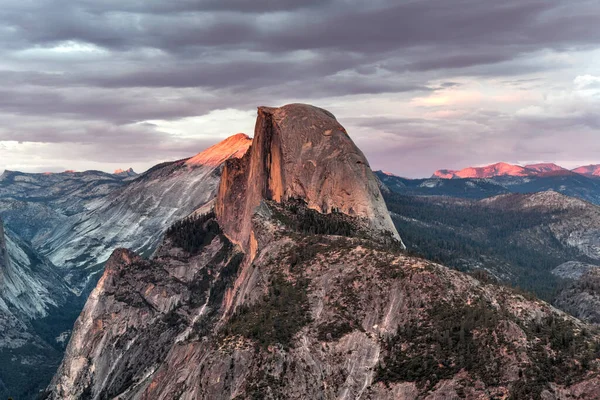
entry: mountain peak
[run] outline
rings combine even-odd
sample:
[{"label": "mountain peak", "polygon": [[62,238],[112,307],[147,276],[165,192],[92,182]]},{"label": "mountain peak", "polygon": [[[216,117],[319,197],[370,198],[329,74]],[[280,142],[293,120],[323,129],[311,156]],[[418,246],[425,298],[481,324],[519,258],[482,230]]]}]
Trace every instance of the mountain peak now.
[{"label": "mountain peak", "polygon": [[229,137],[222,141],[191,158],[186,163],[186,165],[194,167],[204,165],[215,167],[220,165],[226,160],[232,158],[242,158],[252,143],[252,139],[247,135],[243,133],[239,133]]},{"label": "mountain peak", "polygon": [[526,169],[531,172],[532,175],[543,176],[559,176],[574,175],[575,173],[554,163],[538,163],[536,164],[530,164],[525,166]]},{"label": "mountain peak", "polygon": [[383,174],[387,176],[398,177],[398,176],[391,172],[383,170],[379,171]]},{"label": "mountain peak", "polygon": [[[554,163],[539,163],[522,166],[514,164],[510,164],[505,162],[499,162],[488,166],[476,167],[470,167],[459,170],[454,170],[442,169],[435,172],[432,177],[445,179],[462,178],[490,178],[504,176],[522,177],[537,176],[572,175],[572,172]],[[600,176],[600,167],[598,172]]]},{"label": "mountain peak", "polygon": [[537,163],[535,164],[529,164],[525,166],[525,168],[531,170],[539,172],[543,172],[562,171],[566,170],[566,169],[554,163]]},{"label": "mountain peak", "polygon": [[134,168],[128,168],[130,169],[122,170],[124,169],[119,169],[115,170],[113,174],[116,175],[123,175],[130,176],[137,175],[137,173],[132,169]]},{"label": "mountain peak", "polygon": [[263,200],[273,200],[279,202],[294,198],[302,198],[309,207],[323,213],[338,211],[354,217],[364,218],[373,230],[387,231],[399,240],[399,236],[392,222],[378,187],[378,182],[365,157],[348,135],[345,129],[330,112],[314,106],[303,104],[291,104],[279,108],[259,107],[254,138],[249,152],[242,159],[231,159],[226,162],[219,189],[215,210],[220,223],[229,237],[247,250],[251,238],[251,219],[255,209]]},{"label": "mountain peak", "polygon": [[588,176],[600,177],[600,164],[595,164],[597,165],[589,165],[580,167],[573,170],[572,171],[572,172]]},{"label": "mountain peak", "polygon": [[529,173],[526,168],[504,162],[499,162],[491,165],[480,167],[469,167],[458,171],[454,170],[439,170],[434,173],[433,177],[446,179],[459,178],[489,178],[497,176],[527,176]]}]

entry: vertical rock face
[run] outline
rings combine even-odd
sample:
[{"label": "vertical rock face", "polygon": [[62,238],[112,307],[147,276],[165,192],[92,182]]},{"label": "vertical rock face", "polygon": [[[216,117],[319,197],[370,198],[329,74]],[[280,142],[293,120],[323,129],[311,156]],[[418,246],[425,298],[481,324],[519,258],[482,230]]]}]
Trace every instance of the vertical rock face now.
[{"label": "vertical rock face", "polygon": [[[583,324],[538,301],[531,301],[507,288],[484,284],[470,276],[406,254],[389,240],[382,244],[381,237],[398,236],[388,218],[377,184],[363,156],[330,113],[307,105],[290,105],[278,109],[260,108],[252,149],[242,159],[228,161],[220,184],[215,212],[181,221],[168,230],[163,243],[152,260],[145,260],[126,250],[115,251],[76,325],[64,359],[46,395],[50,399],[132,399],[149,400],[186,399],[309,399],[575,398],[589,398],[600,389],[600,351],[600,336],[584,330]],[[554,345],[560,337],[571,340],[571,347]]]},{"label": "vertical rock face", "polygon": [[249,250],[251,217],[255,209],[263,199],[280,202],[292,198],[303,198],[310,208],[326,213],[338,211],[353,217],[362,218],[368,227],[377,232],[390,234],[399,241],[399,236],[390,218],[379,189],[377,180],[363,154],[353,142],[342,125],[328,111],[306,104],[291,104],[279,108],[259,107],[254,139],[250,151],[241,159],[228,160],[223,173],[216,203],[216,212],[221,225],[230,238],[241,244],[244,249]]}]

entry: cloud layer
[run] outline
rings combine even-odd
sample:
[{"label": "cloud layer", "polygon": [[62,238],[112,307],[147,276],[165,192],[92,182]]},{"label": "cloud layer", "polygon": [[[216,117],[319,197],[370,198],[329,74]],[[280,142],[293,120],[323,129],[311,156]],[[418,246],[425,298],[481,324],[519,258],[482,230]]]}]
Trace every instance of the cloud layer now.
[{"label": "cloud layer", "polygon": [[193,155],[208,145],[241,130],[252,133],[255,106],[307,101],[332,110],[367,154],[373,167],[408,176],[424,176],[439,168],[456,168],[493,162],[559,161],[572,166],[600,160],[600,117],[597,111],[600,104],[600,11],[596,1],[522,0],[495,2],[472,0],[373,1],[337,0],[180,1],[138,0],[133,1],[2,0],[0,19],[0,168],[31,170],[133,167],[142,170],[159,161]]}]

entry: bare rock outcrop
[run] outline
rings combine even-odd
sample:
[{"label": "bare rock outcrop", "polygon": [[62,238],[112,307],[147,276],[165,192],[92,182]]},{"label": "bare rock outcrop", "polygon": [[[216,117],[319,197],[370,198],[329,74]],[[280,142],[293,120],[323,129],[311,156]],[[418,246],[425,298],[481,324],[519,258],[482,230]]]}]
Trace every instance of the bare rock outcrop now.
[{"label": "bare rock outcrop", "polygon": [[259,107],[254,139],[249,152],[242,159],[231,159],[226,162],[219,188],[216,205],[216,213],[220,223],[227,235],[246,250],[250,250],[251,234],[251,218],[255,209],[263,199],[280,202],[292,198],[303,198],[310,208],[326,213],[337,211],[355,217],[362,218],[373,231],[389,235],[400,240],[380,192],[377,180],[363,154],[353,142],[342,125],[327,110],[304,104],[291,104],[279,108]]},{"label": "bare rock outcrop", "polygon": [[186,161],[186,166],[206,166],[217,167],[227,160],[233,158],[242,158],[252,143],[252,139],[245,134],[239,133],[229,137]]},{"label": "bare rock outcrop", "polygon": [[[52,383],[48,397],[54,399],[112,398],[135,398],[135,391],[149,383],[156,370],[163,362],[171,348],[187,341],[192,336],[198,339],[199,322],[208,323],[217,311],[222,301],[230,269],[235,273],[241,259],[235,247],[223,236],[216,236],[199,252],[190,253],[178,248],[167,239],[153,260],[147,260],[126,249],[117,249],[110,258],[103,274],[77,321],[63,361]],[[207,291],[217,281],[221,290]]]},{"label": "bare rock outcrop", "polygon": [[571,398],[591,398],[600,392],[600,336],[582,323],[543,302],[528,298],[508,288],[484,283],[468,275],[405,253],[400,240],[380,240],[398,237],[385,208],[377,183],[364,157],[330,113],[308,105],[291,105],[276,109],[260,107],[253,145],[242,159],[228,160],[219,188],[215,212],[183,219],[166,232],[164,241],[152,260],[145,260],[126,250],[117,250],[78,320],[65,358],[46,396],[50,399],[252,399],[320,399]]},{"label": "bare rock outcrop", "polygon": [[[299,210],[266,200],[253,216],[252,225],[259,251],[251,264],[238,264],[240,254],[220,235],[192,255],[176,245],[175,238],[184,237],[185,225],[171,234],[153,262],[142,260],[130,252],[118,249],[79,320],[65,358],[47,397],[54,399],[249,399],[341,399],[550,398],[597,398],[600,386],[597,345],[600,339],[579,321],[540,301],[528,299],[509,289],[479,282],[472,277],[431,262],[394,251],[371,240],[335,235],[305,235],[280,221],[293,221]],[[235,312],[227,312],[227,303],[239,303]],[[203,224],[206,230],[214,219]]]}]

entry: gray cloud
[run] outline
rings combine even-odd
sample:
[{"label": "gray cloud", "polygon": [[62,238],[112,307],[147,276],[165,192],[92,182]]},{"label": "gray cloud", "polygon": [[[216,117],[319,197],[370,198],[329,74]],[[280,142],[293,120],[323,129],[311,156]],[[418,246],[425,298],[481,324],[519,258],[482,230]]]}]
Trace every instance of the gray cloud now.
[{"label": "gray cloud", "polygon": [[[314,102],[335,109],[343,123],[356,131],[356,139],[373,159],[390,170],[410,169],[410,174],[428,175],[433,159],[449,168],[482,161],[486,157],[507,157],[520,150],[517,144],[536,130],[546,132],[568,131],[585,138],[600,125],[589,98],[576,100],[585,109],[575,113],[573,99],[545,100],[551,92],[564,97],[576,75],[590,73],[579,69],[572,57],[581,52],[594,52],[600,48],[600,30],[596,29],[600,14],[596,1],[518,0],[495,2],[473,0],[377,1],[340,0],[174,1],[156,0],[108,1],[35,0],[31,1],[3,0],[0,20],[0,140],[92,146],[102,149],[110,142],[115,148],[110,157],[146,159],[180,155],[182,150],[209,143],[205,138],[177,142],[173,136],[142,122],[149,120],[177,120],[229,108],[245,111],[262,104],[276,105],[290,101]],[[496,87],[483,95],[492,98],[501,87],[539,96],[513,101],[514,93],[495,100],[468,100],[475,79]],[[451,105],[413,101],[439,94],[458,102]],[[518,116],[519,108],[529,107],[535,101],[542,114]],[[412,152],[401,164],[394,168],[394,151]],[[489,149],[501,142],[506,149],[492,154]],[[596,91],[598,80],[580,87]],[[479,148],[468,140],[480,140]],[[55,165],[64,165],[66,161],[57,159]],[[521,160],[534,154],[519,154]],[[520,106],[509,106],[519,100]]]}]

